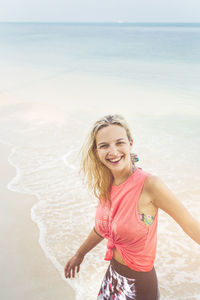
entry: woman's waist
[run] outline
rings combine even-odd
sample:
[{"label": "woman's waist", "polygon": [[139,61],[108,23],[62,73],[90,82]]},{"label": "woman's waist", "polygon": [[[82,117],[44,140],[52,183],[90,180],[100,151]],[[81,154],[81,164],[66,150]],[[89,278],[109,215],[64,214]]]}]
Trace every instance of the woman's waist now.
[{"label": "woman's waist", "polygon": [[118,252],[116,248],[115,248],[113,252],[113,257],[110,262],[112,266],[115,270],[116,272],[123,276],[130,278],[140,278],[140,276],[144,276],[142,274],[150,275],[151,274],[155,272],[154,265],[150,271],[137,271],[127,266],[119,252]]},{"label": "woman's waist", "polygon": [[113,258],[118,262],[121,264],[126,265],[126,264],[118,250],[117,251],[116,246],[113,250]]},{"label": "woman's waist", "polygon": [[[134,256],[132,256],[132,255],[127,258],[122,256],[120,252],[117,248],[118,247],[114,247],[112,253],[113,253],[112,256],[114,260],[118,262],[118,263],[127,267],[133,270],[140,272],[148,272],[153,269],[154,261],[155,257],[151,256],[147,256],[141,253],[138,255],[134,254]],[[129,263],[127,265],[126,261],[128,258]]]}]

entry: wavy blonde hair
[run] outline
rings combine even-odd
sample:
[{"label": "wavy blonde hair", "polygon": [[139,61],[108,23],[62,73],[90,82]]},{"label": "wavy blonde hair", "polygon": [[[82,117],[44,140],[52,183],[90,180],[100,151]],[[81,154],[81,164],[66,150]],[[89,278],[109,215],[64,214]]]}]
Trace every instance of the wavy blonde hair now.
[{"label": "wavy blonde hair", "polygon": [[[124,118],[120,115],[116,114],[114,115],[109,115],[105,116],[97,121],[94,125],[87,138],[81,150],[81,166],[80,170],[90,190],[92,190],[94,194],[100,201],[104,201],[109,200],[110,202],[110,190],[113,178],[111,171],[105,166],[103,164],[99,159],[96,153],[96,135],[99,130],[112,124],[121,126],[126,130],[127,136],[130,142],[131,138],[131,133],[128,125]],[[131,160],[134,165],[134,154],[131,154]]]}]

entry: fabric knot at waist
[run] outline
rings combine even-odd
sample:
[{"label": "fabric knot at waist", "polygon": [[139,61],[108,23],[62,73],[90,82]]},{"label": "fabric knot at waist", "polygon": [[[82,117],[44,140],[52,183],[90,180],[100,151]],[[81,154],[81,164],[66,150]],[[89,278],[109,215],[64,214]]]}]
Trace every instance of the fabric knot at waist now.
[{"label": "fabric knot at waist", "polygon": [[108,248],[106,253],[105,256],[104,260],[106,260],[110,261],[112,259],[113,255],[113,248],[115,247],[114,243],[112,239],[108,239],[107,245],[107,249]]}]

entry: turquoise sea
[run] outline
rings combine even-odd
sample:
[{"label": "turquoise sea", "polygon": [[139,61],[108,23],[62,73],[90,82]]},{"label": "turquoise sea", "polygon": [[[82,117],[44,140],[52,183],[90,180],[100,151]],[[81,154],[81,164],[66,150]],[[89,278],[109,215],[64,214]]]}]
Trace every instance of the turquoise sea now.
[{"label": "turquoise sea", "polygon": [[[83,184],[78,172],[79,160],[78,152],[90,128],[97,118],[109,113],[121,113],[128,121],[132,130],[134,142],[133,151],[137,153],[140,159],[137,164],[145,170],[161,177],[194,216],[199,219],[200,176],[199,172],[200,156],[200,24],[150,23],[0,23],[0,142],[12,145],[12,151],[8,158],[9,162],[16,167],[16,177],[12,179],[7,187],[13,191],[34,194],[38,200],[31,211],[31,217],[38,226],[40,233],[39,242],[44,252],[59,271],[64,281],[63,269],[66,262],[77,249],[93,226],[96,201]],[[159,215],[158,242],[157,258],[155,264],[158,276],[162,300],[181,299],[193,300],[200,299],[200,276],[199,245],[195,244],[170,217],[161,211]],[[103,276],[108,264],[103,259],[107,245],[103,242],[87,255],[80,272],[76,280],[66,280],[76,291],[77,300],[95,300]]]}]

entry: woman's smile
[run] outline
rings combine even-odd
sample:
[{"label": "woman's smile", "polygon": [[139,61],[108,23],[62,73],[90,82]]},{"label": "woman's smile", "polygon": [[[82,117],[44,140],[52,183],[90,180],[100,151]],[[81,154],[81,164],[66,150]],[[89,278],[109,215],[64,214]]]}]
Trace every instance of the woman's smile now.
[{"label": "woman's smile", "polygon": [[115,158],[110,158],[108,159],[109,158],[105,159],[110,162],[112,164],[117,164],[121,161],[124,156],[125,155]]}]

